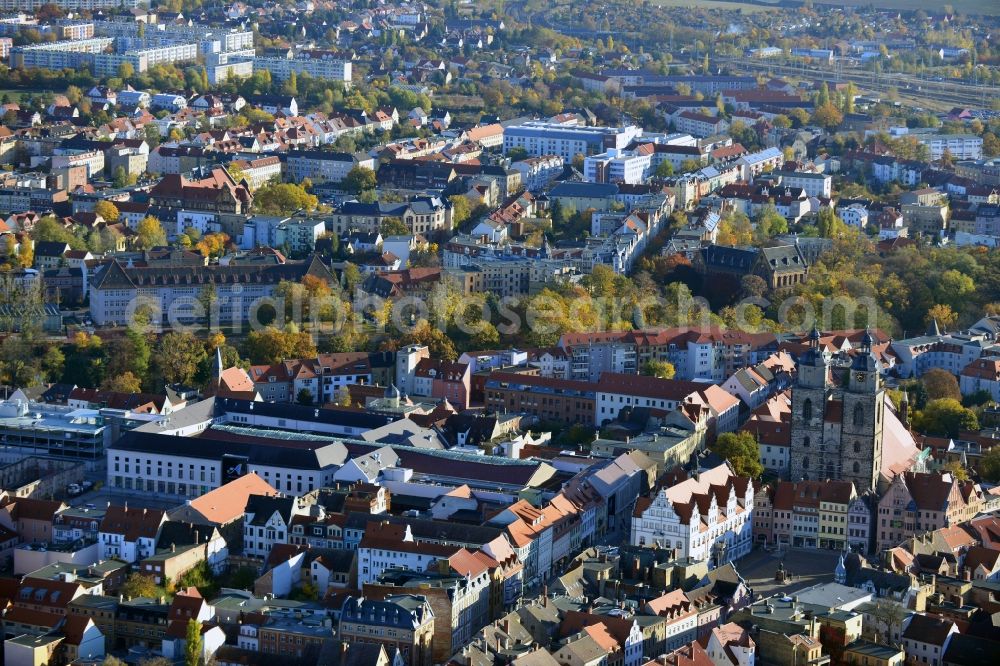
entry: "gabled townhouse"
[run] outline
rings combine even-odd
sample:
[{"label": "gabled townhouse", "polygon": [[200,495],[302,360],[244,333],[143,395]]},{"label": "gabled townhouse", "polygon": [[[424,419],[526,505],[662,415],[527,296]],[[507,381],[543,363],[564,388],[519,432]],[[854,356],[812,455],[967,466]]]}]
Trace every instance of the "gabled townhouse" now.
[{"label": "gabled townhouse", "polygon": [[673,651],[695,640],[698,626],[698,609],[685,594],[683,590],[677,589],[647,601],[643,609],[645,613],[663,618],[664,627],[660,630],[665,634],[664,648]]},{"label": "gabled townhouse", "polygon": [[1000,361],[989,358],[979,358],[963,368],[959,376],[959,385],[963,396],[982,391],[988,392],[994,401],[1000,401]]},{"label": "gabled townhouse", "polygon": [[639,666],[643,661],[645,639],[636,617],[626,618],[609,615],[601,615],[580,611],[570,610],[565,613],[559,628],[559,637],[564,638],[584,631],[611,655],[608,663],[615,663],[621,666]]},{"label": "gabled townhouse", "polygon": [[133,563],[151,556],[156,552],[156,545],[162,525],[166,520],[166,513],[160,509],[131,508],[113,505],[109,506],[101,523],[98,536],[102,559],[119,559],[126,562]]},{"label": "gabled townhouse", "polygon": [[403,568],[415,571],[425,571],[432,567],[440,560],[447,560],[460,551],[461,547],[436,543],[415,541],[410,525],[397,525],[384,522],[369,524],[358,546],[357,581],[358,589],[367,583],[376,583],[378,579],[386,570],[394,568]]},{"label": "gabled townhouse", "polygon": [[926,664],[930,666],[942,666],[944,656],[951,638],[959,633],[958,627],[952,621],[936,616],[925,615],[917,613],[910,616],[905,628],[902,633],[902,647],[908,658],[908,663],[917,664]]},{"label": "gabled townhouse", "polygon": [[739,370],[728,378],[721,386],[729,393],[741,399],[748,409],[755,410],[772,396],[790,386],[795,363],[787,352],[778,352],[760,363]]},{"label": "gabled townhouse", "polygon": [[257,495],[249,495],[244,514],[243,543],[243,552],[245,556],[262,559],[266,559],[275,545],[288,543],[294,517],[304,512],[298,500],[294,497],[280,497]]},{"label": "gabled townhouse", "polygon": [[754,542],[768,545],[776,545],[783,548],[792,547],[817,548],[843,551],[848,544],[849,512],[852,503],[857,496],[853,483],[846,481],[803,481],[793,482],[783,481],[756,493],[753,526]]},{"label": "gabled townhouse", "polygon": [[983,495],[979,486],[971,481],[959,482],[952,474],[945,472],[929,473],[907,472],[895,476],[878,503],[874,537],[877,550],[881,551],[899,544],[912,534],[927,532],[959,524],[973,518],[982,507]]},{"label": "gabled townhouse", "polygon": [[270,365],[251,366],[248,372],[262,398],[267,401],[292,403],[298,401],[303,391],[307,391],[312,403],[321,405],[337,401],[343,388],[352,385],[373,383],[372,371],[369,355],[364,352],[348,352],[344,353],[322,354],[314,358],[291,359]]},{"label": "gabled townhouse", "polygon": [[423,358],[417,364],[414,371],[412,395],[436,398],[442,400],[446,400],[459,409],[467,409],[470,403],[471,389],[471,375],[469,363],[451,362],[428,358]]},{"label": "gabled townhouse", "polygon": [[183,658],[185,654],[187,627],[188,623],[193,620],[199,624],[202,641],[201,650],[201,659],[207,664],[227,638],[220,625],[206,625],[215,615],[214,609],[202,596],[197,588],[191,587],[178,591],[171,602],[168,613],[168,625],[161,644],[161,650],[164,656],[169,659]]},{"label": "gabled townhouse", "polygon": [[57,500],[48,500],[28,498],[16,498],[13,502],[9,502],[0,508],[0,524],[17,534],[21,542],[28,543],[48,543],[54,539],[54,525],[58,514],[67,509],[69,505]]},{"label": "gabled townhouse", "polygon": [[633,513],[630,543],[637,546],[652,546],[658,543],[662,548],[674,548],[678,556],[699,560],[710,560],[717,565],[738,559],[747,554],[752,546],[752,516],[754,508],[754,490],[752,481],[735,475],[725,463],[716,468],[695,473],[690,476],[679,470],[669,474],[652,497],[640,497]]},{"label": "gabled townhouse", "polygon": [[753,666],[756,662],[756,645],[747,629],[735,623],[730,622],[720,626],[714,627],[708,637],[699,641],[704,648],[712,662],[713,666]]}]

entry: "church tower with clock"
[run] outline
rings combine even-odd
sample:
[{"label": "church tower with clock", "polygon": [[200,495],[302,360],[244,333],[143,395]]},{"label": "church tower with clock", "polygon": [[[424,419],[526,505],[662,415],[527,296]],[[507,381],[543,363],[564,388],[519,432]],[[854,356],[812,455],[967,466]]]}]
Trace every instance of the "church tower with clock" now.
[{"label": "church tower with clock", "polygon": [[818,331],[814,330],[810,337],[810,348],[799,360],[797,382],[792,392],[792,425],[789,476],[794,482],[800,479],[824,480],[828,479],[853,481],[858,494],[877,486],[881,470],[885,397],[879,362],[872,352],[873,338],[867,331],[864,335],[860,351],[849,364],[837,364],[830,355],[821,349]]}]

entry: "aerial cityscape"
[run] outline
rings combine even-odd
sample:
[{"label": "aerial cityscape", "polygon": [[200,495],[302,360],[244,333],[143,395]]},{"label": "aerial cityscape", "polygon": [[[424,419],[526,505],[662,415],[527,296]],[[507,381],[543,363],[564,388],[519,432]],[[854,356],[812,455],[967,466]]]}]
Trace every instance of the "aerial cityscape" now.
[{"label": "aerial cityscape", "polygon": [[984,666],[1000,663],[1000,1],[864,0],[602,0],[0,0],[0,666]]}]

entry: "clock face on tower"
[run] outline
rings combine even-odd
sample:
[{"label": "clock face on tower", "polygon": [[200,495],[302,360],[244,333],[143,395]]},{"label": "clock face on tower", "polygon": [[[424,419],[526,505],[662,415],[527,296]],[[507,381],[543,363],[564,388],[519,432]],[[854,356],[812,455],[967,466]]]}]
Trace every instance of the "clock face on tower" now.
[{"label": "clock face on tower", "polygon": [[855,380],[860,383],[864,382],[866,379],[866,373],[862,372],[857,372],[855,375]]}]

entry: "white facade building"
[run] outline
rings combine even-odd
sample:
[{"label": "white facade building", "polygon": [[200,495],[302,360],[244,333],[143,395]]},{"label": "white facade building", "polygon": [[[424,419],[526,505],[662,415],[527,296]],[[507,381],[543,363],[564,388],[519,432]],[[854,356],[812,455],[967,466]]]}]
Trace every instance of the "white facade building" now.
[{"label": "white facade building", "polygon": [[545,121],[529,121],[523,124],[509,126],[504,129],[503,150],[505,154],[514,148],[523,148],[531,156],[556,155],[570,161],[577,154],[585,155],[603,152],[609,149],[623,149],[634,139],[641,134],[641,128],[635,126],[613,127],[572,126]]},{"label": "white facade building", "polygon": [[584,164],[584,177],[586,181],[598,183],[612,183],[641,184],[648,178],[651,172],[651,154],[637,152],[612,149],[603,153],[586,157]]},{"label": "white facade building", "polygon": [[[690,558],[698,561],[711,559],[715,566],[738,559],[749,553],[752,543],[752,514],[754,503],[753,481],[735,476],[726,463],[716,468],[698,473],[684,480],[659,490],[652,498],[640,499],[632,518],[631,545],[652,547],[655,543],[664,548],[675,548],[678,558]],[[725,489],[721,494],[713,491],[713,486]]]}]

